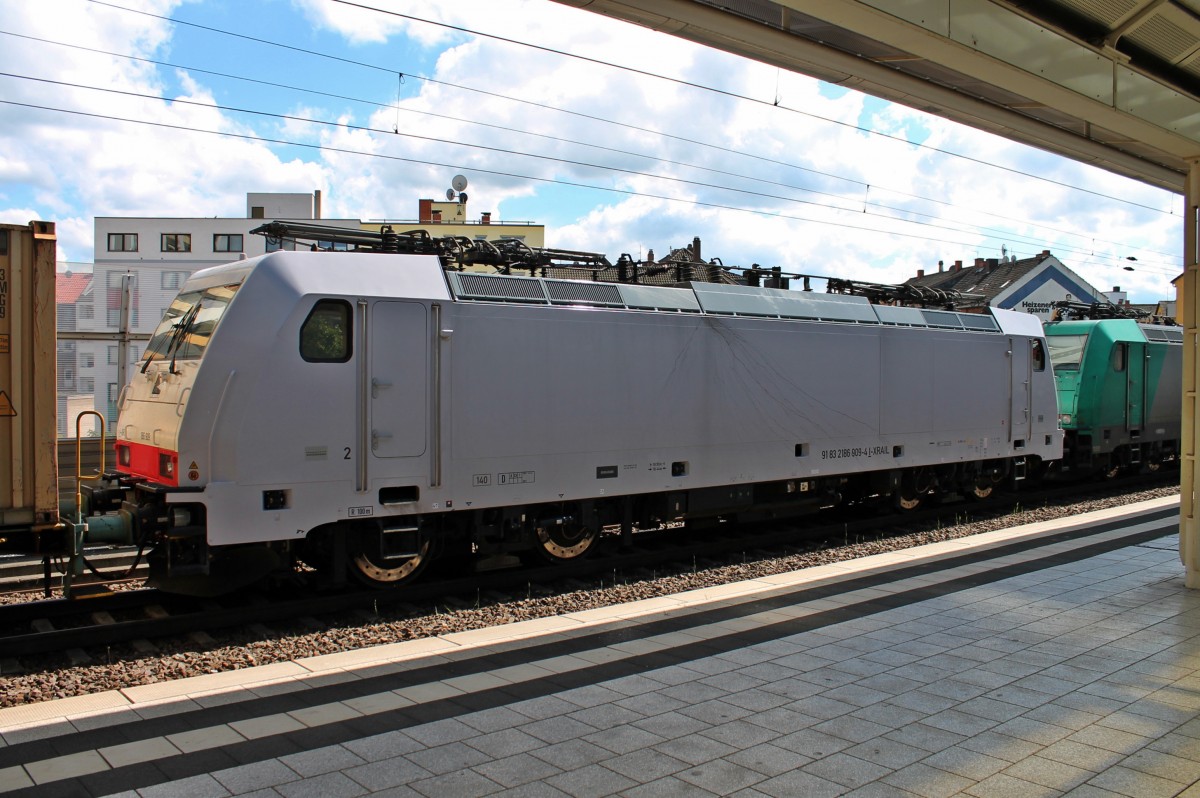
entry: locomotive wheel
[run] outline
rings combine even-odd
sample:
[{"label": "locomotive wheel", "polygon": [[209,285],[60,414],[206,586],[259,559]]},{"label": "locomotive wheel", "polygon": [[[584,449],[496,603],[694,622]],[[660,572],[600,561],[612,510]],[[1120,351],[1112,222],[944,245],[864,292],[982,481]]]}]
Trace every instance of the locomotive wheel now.
[{"label": "locomotive wheel", "polygon": [[535,529],[537,552],[543,559],[552,563],[558,563],[574,561],[585,556],[593,547],[599,536],[599,527],[587,525],[573,521],[562,523],[541,522]]},{"label": "locomotive wheel", "polygon": [[894,494],[896,508],[905,511],[911,511],[916,509],[920,506],[925,495],[932,487],[929,475],[925,473],[923,468],[915,471],[905,471],[901,477],[899,485]]},{"label": "locomotive wheel", "polygon": [[983,477],[978,480],[968,489],[967,494],[968,498],[975,500],[983,500],[989,498],[994,491],[994,486],[988,478]]},{"label": "locomotive wheel", "polygon": [[1000,480],[999,475],[984,474],[980,474],[975,480],[967,485],[964,493],[967,499],[979,501],[989,498],[994,492]]},{"label": "locomotive wheel", "polygon": [[378,527],[367,526],[350,531],[345,541],[349,571],[356,580],[370,587],[392,587],[416,578],[431,558],[431,540],[428,534],[419,528],[408,533],[408,539],[404,541],[403,551],[384,552],[384,532]]}]

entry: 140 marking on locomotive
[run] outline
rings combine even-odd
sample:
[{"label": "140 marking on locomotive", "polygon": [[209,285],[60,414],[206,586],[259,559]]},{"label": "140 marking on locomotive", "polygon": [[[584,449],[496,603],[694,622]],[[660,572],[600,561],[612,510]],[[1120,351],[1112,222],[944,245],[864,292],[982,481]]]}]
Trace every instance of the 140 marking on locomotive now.
[{"label": "140 marking on locomotive", "polygon": [[495,475],[495,481],[492,474],[475,474],[472,478],[472,487],[485,487],[493,485],[533,484],[536,480],[536,471],[524,471],[522,472],[502,472]]}]

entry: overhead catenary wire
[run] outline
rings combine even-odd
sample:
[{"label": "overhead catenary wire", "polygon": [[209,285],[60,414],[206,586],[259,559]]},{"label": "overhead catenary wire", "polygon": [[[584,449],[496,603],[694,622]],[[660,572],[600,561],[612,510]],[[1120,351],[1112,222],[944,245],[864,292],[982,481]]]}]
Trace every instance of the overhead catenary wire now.
[{"label": "overhead catenary wire", "polygon": [[244,140],[248,141],[280,145],[457,170],[470,170],[476,173],[659,200],[669,202],[750,214],[757,216],[815,223],[868,232],[959,246],[973,246],[975,242],[953,240],[897,231],[883,230],[863,225],[820,219],[773,211],[748,208],[714,202],[676,197],[609,186],[604,186],[452,163],[446,163],[387,154],[366,152],[346,148],[229,131],[213,130],[191,126],[124,117],[9,100],[0,99],[0,104],[85,117]]},{"label": "overhead catenary wire", "polygon": [[[1135,202],[1014,168],[991,163],[987,161],[838,120],[740,94],[564,51],[523,42],[431,20],[340,0],[333,1],[384,14],[393,15],[548,52],[646,76],[797,114],[856,130],[870,135],[893,140],[908,146],[925,149],[1024,177],[1170,216],[1175,214],[1156,207]],[[390,74],[397,74],[397,69],[239,33],[124,6],[104,0],[87,0],[94,4],[158,19],[174,24],[187,26],[363,67]],[[414,73],[403,73],[413,78],[499,98],[619,126],[623,123],[588,114],[512,97],[459,84],[451,84]],[[659,132],[658,134],[690,143],[701,143]],[[732,152],[736,150],[717,147]]]},{"label": "overhead catenary wire", "polygon": [[[680,166],[829,197],[852,200],[844,195],[733,172],[609,146],[420,109],[404,108],[397,103],[383,103],[378,101],[223,72],[51,40],[40,37],[0,30],[0,34],[93,53],[224,78],[394,110],[398,116],[401,112],[424,116],[630,156],[652,159],[664,164]],[[929,197],[874,184],[878,191],[1048,231],[1058,235],[1077,237],[1123,247],[1124,243],[1096,238],[1087,234],[1062,229],[1024,219],[962,206],[950,201]],[[931,218],[940,218],[935,215],[907,208],[900,208],[867,199],[871,185],[861,180],[751,153],[687,139],[682,140],[736,155],[862,186],[866,189],[863,204],[889,210]],[[657,135],[671,136],[648,128],[621,123],[624,127]],[[1022,236],[1005,231],[1004,235],[1031,242],[1035,240],[1032,236]],[[1142,251],[1173,258],[1173,253],[1147,249]],[[975,228],[985,231],[994,230],[974,223]],[[456,84],[440,82],[448,87],[457,88]],[[398,121],[392,132],[399,133]],[[960,224],[973,223],[955,220]]]},{"label": "overhead catenary wire", "polygon": [[[726,191],[762,199],[803,204],[835,211],[847,212],[853,209],[813,201],[630,169],[534,153],[529,153],[477,143],[466,142],[348,123],[344,121],[331,121],[180,98],[170,98],[134,91],[94,86],[68,81],[62,81],[0,71],[0,77],[12,78],[137,98],[279,119],[289,122],[300,122],[330,127],[389,135],[397,135],[417,140],[554,162],[580,167],[598,169],[632,176],[643,177],[694,187]],[[1000,231],[974,226],[970,228],[906,219],[863,209],[865,213],[879,219],[996,239],[1037,244],[1041,241],[1008,231]],[[1061,249],[1066,251],[1083,252],[1065,245]],[[904,214],[911,211],[891,208]]]},{"label": "overhead catenary wire", "polygon": [[[274,118],[290,122],[299,122],[374,133],[398,135],[417,140],[550,161],[578,167],[592,168],[634,176],[643,177],[691,186],[726,191],[764,199],[811,205],[836,211],[849,211],[853,209],[823,203],[682,178],[534,153],[527,153],[478,143],[466,142],[404,132],[386,130],[369,126],[257,110],[181,98],[170,98],[138,92],[49,79],[4,72],[0,72],[0,76],[132,97]],[[870,211],[863,211],[878,218],[919,225],[955,232],[990,234],[988,236],[1038,243],[1037,240],[1006,231],[999,231],[976,226],[971,228],[911,220]],[[890,208],[903,213],[911,212],[903,209]]]},{"label": "overhead catenary wire", "polygon": [[[419,22],[557,55],[640,75],[766,107],[774,108],[894,141],[911,146],[966,160],[977,164],[1109,199],[1118,199],[1105,194],[1050,178],[919,142],[852,123],[784,105],[776,98],[770,101],[715,87],[611,62],[580,54],[479,31],[464,27],[347,0],[330,0],[335,3]],[[1153,206],[1140,205],[1144,209],[1174,215]],[[1125,200],[1120,200],[1136,206],[1140,204]]]}]

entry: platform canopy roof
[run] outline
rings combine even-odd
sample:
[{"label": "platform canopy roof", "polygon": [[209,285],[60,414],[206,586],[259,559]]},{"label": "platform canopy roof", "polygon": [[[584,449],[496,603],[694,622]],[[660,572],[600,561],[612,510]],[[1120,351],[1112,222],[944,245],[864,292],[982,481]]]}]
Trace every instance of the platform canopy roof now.
[{"label": "platform canopy roof", "polygon": [[1200,158],[1200,0],[558,0],[894,101],[1180,193],[1183,189],[1188,159]]}]

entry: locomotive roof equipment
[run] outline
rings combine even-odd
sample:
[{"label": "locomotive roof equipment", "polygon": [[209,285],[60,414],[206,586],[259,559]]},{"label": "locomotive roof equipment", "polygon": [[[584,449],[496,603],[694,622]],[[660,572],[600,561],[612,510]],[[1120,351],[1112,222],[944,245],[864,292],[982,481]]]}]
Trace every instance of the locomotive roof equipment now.
[{"label": "locomotive roof equipment", "polygon": [[873,304],[951,310],[963,305],[980,305],[984,299],[982,295],[903,284],[892,285],[781,271],[781,267],[725,267],[718,257],[708,261],[639,261],[623,253],[614,266],[604,254],[551,248],[534,248],[517,239],[484,240],[458,236],[434,236],[424,229],[397,232],[386,224],[379,231],[352,229],[301,221],[273,221],[249,231],[281,241],[308,242],[314,251],[353,247],[355,252],[439,255],[447,271],[476,271],[478,266],[491,267],[496,274],[536,276],[636,284],[685,286],[696,281],[787,289],[793,280],[803,280],[803,292],[811,292],[811,279],[826,280],[826,293],[865,297]]}]

